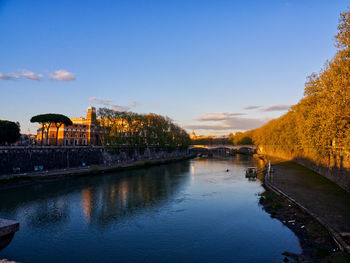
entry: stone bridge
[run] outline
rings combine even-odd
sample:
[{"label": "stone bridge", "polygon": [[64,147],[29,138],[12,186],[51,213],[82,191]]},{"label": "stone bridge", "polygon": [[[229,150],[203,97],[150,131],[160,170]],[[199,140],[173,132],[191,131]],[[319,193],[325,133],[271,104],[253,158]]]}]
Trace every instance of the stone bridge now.
[{"label": "stone bridge", "polygon": [[202,152],[210,153],[217,152],[233,154],[236,153],[241,153],[250,154],[257,153],[258,148],[254,145],[192,145],[189,147],[189,151],[193,152],[204,153]]}]

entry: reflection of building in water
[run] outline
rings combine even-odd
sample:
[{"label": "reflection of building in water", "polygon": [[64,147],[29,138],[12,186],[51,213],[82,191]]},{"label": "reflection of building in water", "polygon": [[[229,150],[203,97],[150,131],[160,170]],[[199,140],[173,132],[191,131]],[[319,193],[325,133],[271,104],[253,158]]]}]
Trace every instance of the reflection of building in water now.
[{"label": "reflection of building in water", "polygon": [[122,206],[125,208],[127,204],[128,193],[129,191],[128,182],[124,180],[125,181],[122,181],[119,185],[119,189],[118,187],[119,193],[119,200],[121,200]]},{"label": "reflection of building in water", "polygon": [[156,205],[160,205],[168,200],[172,196],[179,191],[179,188],[188,180],[189,176],[179,176],[177,175],[189,173],[189,165],[181,163],[166,166],[154,167],[149,169],[125,172],[123,177],[113,177],[113,175],[104,182],[102,182],[92,188],[87,188],[81,191],[81,202],[82,210],[86,219],[87,223],[97,223],[98,225],[105,226],[110,222],[122,219],[131,216],[141,209],[148,207],[152,207]]},{"label": "reflection of building in water", "polygon": [[91,218],[92,202],[92,192],[90,188],[85,188],[87,189],[83,189],[81,194],[82,196],[81,202],[85,219],[86,219],[87,223],[89,223]]},{"label": "reflection of building in water", "polygon": [[195,178],[195,165],[192,161],[190,166],[191,174],[191,180],[193,181]]}]

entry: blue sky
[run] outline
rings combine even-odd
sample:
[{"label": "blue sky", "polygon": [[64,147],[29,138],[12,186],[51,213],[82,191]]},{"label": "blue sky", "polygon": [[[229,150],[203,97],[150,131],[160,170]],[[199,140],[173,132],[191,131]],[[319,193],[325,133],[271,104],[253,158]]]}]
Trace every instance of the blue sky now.
[{"label": "blue sky", "polygon": [[341,0],[288,0],[262,1],[178,0],[168,1],[164,0],[92,1],[54,1],[0,0],[0,24],[1,28],[0,49],[0,118],[20,122],[23,133],[34,132],[37,126],[29,122],[31,116],[42,113],[61,113],[71,117],[84,116],[87,106],[104,107],[146,113],[152,112],[168,116],[190,131],[194,129],[197,134],[226,134],[231,131],[255,128],[270,119],[282,115],[290,105],[298,102],[303,96],[304,85],[307,75],[320,70],[327,59],[331,59],[335,52],[333,37],[337,31],[339,13],[348,9],[349,1]]}]

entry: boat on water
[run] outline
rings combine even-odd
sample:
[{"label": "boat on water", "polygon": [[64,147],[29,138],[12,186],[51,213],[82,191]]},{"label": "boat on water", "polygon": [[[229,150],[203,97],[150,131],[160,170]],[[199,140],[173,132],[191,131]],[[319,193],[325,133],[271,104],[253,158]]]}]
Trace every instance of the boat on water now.
[{"label": "boat on water", "polygon": [[248,167],[246,171],[246,173],[245,177],[248,178],[256,178],[257,176],[257,167]]}]

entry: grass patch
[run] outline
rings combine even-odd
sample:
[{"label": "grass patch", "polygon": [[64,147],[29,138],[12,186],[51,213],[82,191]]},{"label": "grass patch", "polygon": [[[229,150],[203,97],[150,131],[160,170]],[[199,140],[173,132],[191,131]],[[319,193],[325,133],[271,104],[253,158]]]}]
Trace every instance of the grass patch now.
[{"label": "grass patch", "polygon": [[99,171],[100,170],[98,166],[96,165],[91,165],[89,170],[91,174],[92,173],[93,174],[97,174]]},{"label": "grass patch", "polygon": [[297,205],[296,204],[292,204],[292,207],[299,212],[304,212],[304,210],[302,209]]},{"label": "grass patch", "polygon": [[1,179],[0,182],[0,184],[15,183],[19,183],[25,181],[34,181],[39,178],[35,176],[16,176],[14,177],[5,179]]},{"label": "grass patch", "polygon": [[346,263],[350,262],[350,256],[347,254],[343,252],[338,252],[340,253],[336,253],[330,256],[329,261],[331,263]]},{"label": "grass patch", "polygon": [[272,201],[277,199],[278,198],[280,197],[276,194],[270,194],[268,195],[267,195],[264,197],[266,201]]},{"label": "grass patch", "polygon": [[321,236],[327,236],[328,234],[327,230],[324,227],[317,223],[312,223],[307,229],[307,236],[308,236],[314,239]]},{"label": "grass patch", "polygon": [[324,247],[317,247],[317,255],[322,258],[326,257],[330,255],[330,253],[328,249]]},{"label": "grass patch", "polygon": [[282,208],[284,206],[280,203],[275,203],[271,205],[271,208],[277,210]]},{"label": "grass patch", "polygon": [[145,167],[149,167],[153,165],[153,163],[151,161],[147,160],[148,161],[144,161],[144,165]]}]

